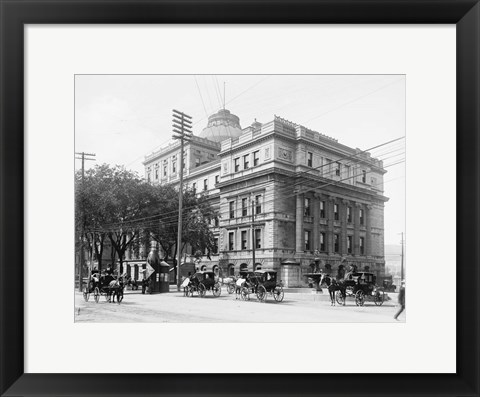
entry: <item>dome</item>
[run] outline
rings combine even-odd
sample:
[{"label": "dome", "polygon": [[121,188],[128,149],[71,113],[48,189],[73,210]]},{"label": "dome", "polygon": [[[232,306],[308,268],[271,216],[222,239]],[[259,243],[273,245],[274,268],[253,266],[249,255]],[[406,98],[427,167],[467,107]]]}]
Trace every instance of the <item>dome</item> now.
[{"label": "dome", "polygon": [[229,110],[222,109],[209,117],[207,127],[203,129],[199,136],[199,137],[207,139],[212,141],[219,142],[229,138],[237,138],[242,132],[238,116],[232,114]]}]

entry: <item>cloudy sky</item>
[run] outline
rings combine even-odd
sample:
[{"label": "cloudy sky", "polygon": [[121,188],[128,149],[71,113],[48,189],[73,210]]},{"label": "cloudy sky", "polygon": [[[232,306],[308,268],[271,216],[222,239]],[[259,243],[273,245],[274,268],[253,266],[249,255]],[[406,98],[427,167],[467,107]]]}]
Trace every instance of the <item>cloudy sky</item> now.
[{"label": "cloudy sky", "polygon": [[[144,175],[143,158],[171,140],[172,109],[183,111],[193,117],[193,132],[198,135],[206,125],[208,116],[223,107],[224,87],[226,108],[239,117],[243,129],[254,121],[269,122],[276,115],[337,139],[340,143],[364,150],[386,144],[371,151],[372,156],[383,160],[387,171],[385,178],[385,195],[390,198],[385,207],[385,244],[399,244],[401,232],[405,231],[405,139],[389,144],[384,143],[405,136],[405,75],[399,75],[159,75],[77,75],[75,79],[75,152],[96,153],[96,162],[86,161],[86,168],[101,163],[118,164]],[[82,166],[78,160],[77,167]]]}]

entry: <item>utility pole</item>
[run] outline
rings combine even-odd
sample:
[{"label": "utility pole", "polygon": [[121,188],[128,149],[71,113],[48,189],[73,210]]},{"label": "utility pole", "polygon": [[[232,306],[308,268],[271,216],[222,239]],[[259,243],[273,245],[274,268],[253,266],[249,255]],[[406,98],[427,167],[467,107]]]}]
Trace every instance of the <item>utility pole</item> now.
[{"label": "utility pole", "polygon": [[255,203],[253,199],[252,201],[252,221],[251,225],[252,241],[252,250],[253,266],[252,270],[255,271],[255,261],[256,263],[255,254],[255,245],[256,241],[255,240],[255,229],[254,222],[255,220],[254,215]]},{"label": "utility pole", "polygon": [[402,234],[401,247],[402,247],[401,254],[401,283],[404,279],[404,239],[403,235],[404,233],[402,231],[401,236]]},{"label": "utility pole", "polygon": [[180,141],[181,145],[181,149],[179,163],[179,209],[178,224],[177,247],[177,290],[180,291],[181,287],[181,273],[180,271],[181,255],[182,227],[182,216],[183,194],[183,171],[184,141],[188,142],[192,135],[192,117],[184,113],[173,109],[173,138]]},{"label": "utility pole", "polygon": [[[81,236],[80,260],[79,267],[79,291],[82,292],[83,288],[83,265],[85,260],[84,255],[85,255],[84,250],[84,241],[85,229],[86,215],[84,211],[84,206],[82,201],[82,208],[83,218]],[[84,185],[84,173],[85,169],[84,165],[85,161],[95,161],[94,157],[97,155],[93,154],[82,152],[75,152],[75,155],[82,156],[74,158],[82,160],[82,188]]]}]

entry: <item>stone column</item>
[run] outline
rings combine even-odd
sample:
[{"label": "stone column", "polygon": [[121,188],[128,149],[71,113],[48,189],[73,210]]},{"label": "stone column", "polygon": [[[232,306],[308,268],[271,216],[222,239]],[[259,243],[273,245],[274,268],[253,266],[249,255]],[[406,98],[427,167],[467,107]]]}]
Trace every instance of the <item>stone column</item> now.
[{"label": "stone column", "polygon": [[348,254],[347,247],[347,208],[349,204],[349,200],[342,200],[342,203],[340,213],[341,235],[341,243],[340,252],[342,256]]},{"label": "stone column", "polygon": [[353,208],[354,214],[353,212],[354,230],[354,234],[353,238],[354,240],[353,245],[354,243],[354,248],[353,252],[355,256],[360,254],[359,239],[360,219],[360,211],[361,207],[362,207],[360,203],[355,203],[354,207]]},{"label": "stone column", "polygon": [[313,250],[319,250],[319,233],[320,213],[320,195],[316,194],[315,193],[313,200]]},{"label": "stone column", "polygon": [[296,194],[296,245],[295,245],[297,253],[303,253],[305,248],[304,239],[304,194]]},{"label": "stone column", "polygon": [[371,248],[371,240],[372,242],[371,235],[372,232],[371,227],[371,213],[372,207],[371,205],[367,205],[365,209],[366,233],[365,250],[365,254],[366,256],[370,256],[372,251]]},{"label": "stone column", "polygon": [[329,197],[326,201],[326,206],[327,206],[326,210],[327,220],[327,231],[328,229],[327,236],[327,244],[326,248],[328,253],[333,253],[334,251],[334,210],[335,198],[333,197]]}]

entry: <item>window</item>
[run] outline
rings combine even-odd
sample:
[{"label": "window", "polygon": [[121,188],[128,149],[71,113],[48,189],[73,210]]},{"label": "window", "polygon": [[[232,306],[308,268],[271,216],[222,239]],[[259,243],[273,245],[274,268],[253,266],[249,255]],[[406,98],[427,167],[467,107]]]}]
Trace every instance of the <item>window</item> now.
[{"label": "window", "polygon": [[237,172],[239,171],[239,158],[235,158],[237,159],[234,159],[234,171]]},{"label": "window", "polygon": [[261,200],[261,196],[259,195],[257,196],[255,196],[255,202],[256,214],[260,214],[262,211]]},{"label": "window", "polygon": [[366,183],[366,170],[362,170],[362,182],[365,183]]},{"label": "window", "polygon": [[241,248],[244,250],[248,249],[247,248],[247,231],[242,231],[241,234],[241,242],[242,240]]},{"label": "window", "polygon": [[234,250],[234,232],[230,232],[229,235],[229,251]]},{"label": "window", "polygon": [[214,223],[215,227],[218,227],[219,225],[219,218],[217,217],[214,218]]},{"label": "window", "polygon": [[310,251],[311,244],[310,243],[310,236],[311,232],[309,231],[305,231],[305,249],[306,251]]},{"label": "window", "polygon": [[361,209],[359,211],[359,219],[360,225],[364,225],[364,211],[365,210]]},{"label": "window", "polygon": [[338,234],[334,234],[334,252],[338,253],[339,251],[340,236]]},{"label": "window", "polygon": [[155,169],[155,179],[158,180],[159,176],[158,169]]},{"label": "window", "polygon": [[196,157],[198,158],[195,158],[195,167],[198,167],[200,164],[200,158]]},{"label": "window", "polygon": [[311,152],[307,152],[307,166],[309,167],[313,167],[313,153]]},{"label": "window", "polygon": [[341,164],[338,162],[336,162],[335,165],[335,174],[336,176],[340,176],[341,174]]},{"label": "window", "polygon": [[213,253],[216,254],[218,253],[218,238],[214,238]]},{"label": "window", "polygon": [[347,236],[347,252],[351,254],[352,252],[352,236],[348,235],[350,236]]},{"label": "window", "polygon": [[320,216],[321,218],[325,218],[325,201],[320,201]]},{"label": "window", "polygon": [[310,208],[310,200],[309,198],[305,198],[304,203],[304,216],[310,216],[311,213]]},{"label": "window", "polygon": [[352,222],[352,207],[347,207],[347,222],[350,223]]},{"label": "window", "polygon": [[229,203],[229,207],[230,219],[234,219],[235,217],[235,212],[234,205],[235,205],[234,201],[232,201]]},{"label": "window", "polygon": [[255,248],[261,248],[261,229],[255,229]]},{"label": "window", "polygon": [[216,175],[215,178],[215,184],[218,184],[219,182],[219,175]]},{"label": "window", "polygon": [[196,185],[195,181],[192,185],[192,189],[194,194],[196,193]]},{"label": "window", "polygon": [[320,235],[320,251],[325,251],[325,241],[326,237],[324,232],[321,232]]},{"label": "window", "polygon": [[248,207],[247,198],[243,198],[242,201],[242,216],[247,216],[247,209]]},{"label": "window", "polygon": [[[164,177],[167,176],[167,166],[164,166],[163,169],[163,175]],[[158,180],[158,177],[157,178]]]},{"label": "window", "polygon": [[249,167],[249,155],[247,154],[248,155],[244,155],[243,158],[244,169],[248,169]]},{"label": "window", "polygon": [[362,256],[365,252],[364,243],[364,237],[360,237],[359,242],[360,253]]},{"label": "window", "polygon": [[172,162],[172,173],[176,173],[176,162]]},{"label": "window", "polygon": [[147,177],[147,181],[150,182],[151,180],[151,174],[152,173],[148,172]]},{"label": "window", "polygon": [[208,190],[208,179],[204,179],[204,191]]},{"label": "window", "polygon": [[334,204],[334,220],[339,220],[339,217],[338,204]]},{"label": "window", "polygon": [[259,151],[255,151],[253,154],[253,165],[256,166],[259,164]]}]

